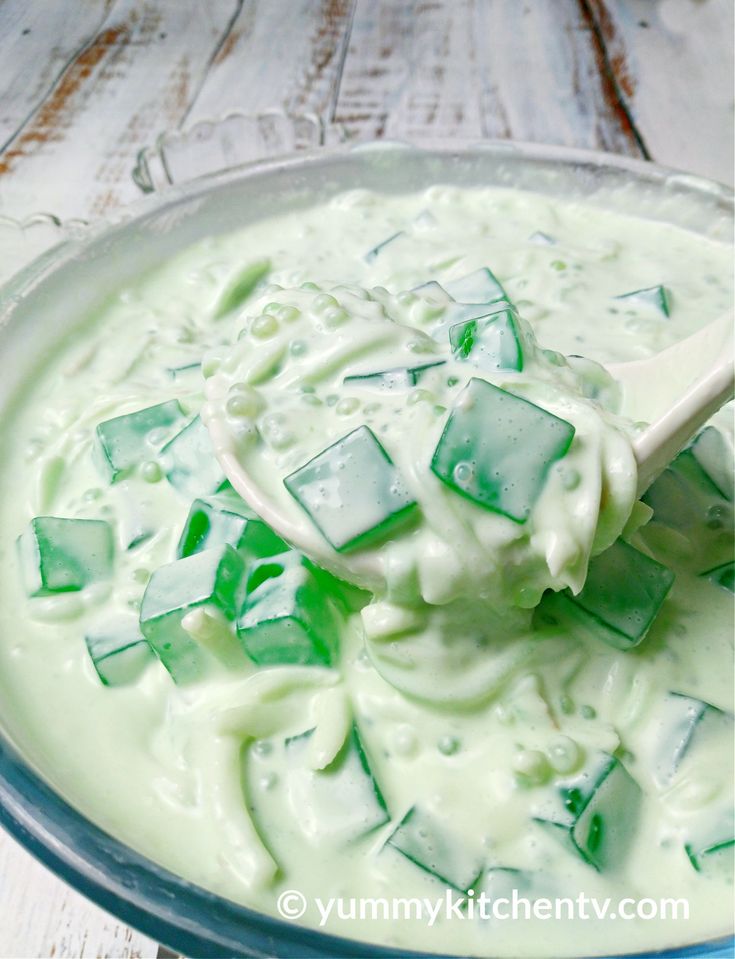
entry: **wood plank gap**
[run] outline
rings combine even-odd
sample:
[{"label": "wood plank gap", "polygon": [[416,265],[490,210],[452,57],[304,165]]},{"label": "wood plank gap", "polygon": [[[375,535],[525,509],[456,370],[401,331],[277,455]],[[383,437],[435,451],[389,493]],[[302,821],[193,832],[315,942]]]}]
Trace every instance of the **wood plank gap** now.
[{"label": "wood plank gap", "polygon": [[235,25],[242,12],[245,0],[236,0],[236,6],[230,19],[220,39],[216,45],[204,70],[196,89],[192,94],[187,107],[178,125],[178,129],[182,129],[185,125],[190,114],[205,84],[211,68],[216,61],[231,35]]},{"label": "wood plank gap", "polygon": [[32,106],[14,131],[0,146],[0,157],[22,134],[24,129],[33,118],[43,107],[59,86],[67,72],[75,63],[94,43],[114,6],[115,0],[107,0],[101,16],[96,26],[90,31],[89,35],[69,56],[50,83],[46,91],[36,104]]},{"label": "wood plank gap", "polygon": [[603,93],[610,106],[618,115],[624,130],[628,131],[634,140],[643,158],[651,161],[653,157],[635,121],[616,72],[612,63],[606,39],[600,23],[598,5],[604,8],[604,0],[578,0],[581,13],[593,36],[600,66],[600,76]]},{"label": "wood plank gap", "polygon": [[341,85],[353,30],[357,5],[357,0],[352,0],[343,37],[333,84],[331,96],[326,109],[324,119],[325,124],[333,124],[335,119]]}]

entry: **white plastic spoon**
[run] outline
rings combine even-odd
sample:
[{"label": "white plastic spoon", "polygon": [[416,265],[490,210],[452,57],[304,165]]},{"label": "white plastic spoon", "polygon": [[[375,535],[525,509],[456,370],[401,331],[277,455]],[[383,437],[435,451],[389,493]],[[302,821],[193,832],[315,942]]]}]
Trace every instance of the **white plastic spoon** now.
[{"label": "white plastic spoon", "polygon": [[[638,496],[642,495],[656,478],[686,445],[699,428],[725,403],[732,398],[735,387],[735,365],[733,357],[733,319],[728,315],[710,323],[693,335],[646,359],[608,365],[607,370],[621,386],[623,395],[623,412],[650,424],[634,441],[634,452],[638,467]],[[677,386],[677,395],[672,398],[670,390],[660,388],[661,383]]]}]

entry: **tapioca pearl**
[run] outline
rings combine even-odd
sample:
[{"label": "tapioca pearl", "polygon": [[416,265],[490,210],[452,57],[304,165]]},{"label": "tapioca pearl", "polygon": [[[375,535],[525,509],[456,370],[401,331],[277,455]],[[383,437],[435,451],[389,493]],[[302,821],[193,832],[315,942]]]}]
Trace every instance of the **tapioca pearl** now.
[{"label": "tapioca pearl", "polygon": [[419,753],[419,743],[415,732],[412,727],[406,724],[402,724],[394,730],[391,739],[391,744],[395,754],[404,758],[413,758]]},{"label": "tapioca pearl", "polygon": [[295,322],[301,316],[301,312],[297,307],[281,303],[273,302],[266,305],[263,311],[264,314],[272,316],[278,321],[285,323]]},{"label": "tapioca pearl", "polygon": [[557,466],[556,471],[559,476],[562,488],[567,491],[572,491],[578,488],[582,478],[579,470],[564,466]]},{"label": "tapioca pearl", "polygon": [[251,747],[252,752],[258,757],[263,758],[272,755],[273,751],[273,744],[268,740],[256,740]]},{"label": "tapioca pearl", "polygon": [[560,736],[552,741],[548,746],[546,752],[550,763],[554,770],[561,773],[570,773],[580,768],[584,759],[584,753],[580,746],[571,738],[564,736]]},{"label": "tapioca pearl", "polygon": [[267,444],[276,450],[285,450],[291,446],[296,442],[296,438],[294,434],[289,428],[283,417],[279,414],[268,414],[261,423],[260,432]]},{"label": "tapioca pearl", "polygon": [[250,325],[250,331],[251,335],[259,339],[267,339],[271,338],[277,334],[279,329],[279,324],[277,319],[273,315],[265,313],[253,319]]},{"label": "tapioca pearl", "polygon": [[276,283],[273,283],[266,285],[262,292],[262,296],[271,296],[281,292],[283,292],[283,287]]},{"label": "tapioca pearl", "polygon": [[461,742],[456,736],[450,735],[444,735],[437,741],[437,748],[442,755],[451,756],[459,752],[461,746]]},{"label": "tapioca pearl", "polygon": [[146,482],[152,484],[158,483],[163,477],[163,472],[158,462],[152,460],[143,463],[141,466],[140,471],[141,478]]},{"label": "tapioca pearl", "polygon": [[264,410],[265,402],[258,392],[248,385],[241,383],[237,383],[230,388],[226,408],[227,414],[232,417],[255,419]]},{"label": "tapioca pearl", "polygon": [[544,785],[550,778],[552,774],[552,769],[545,755],[540,750],[520,750],[513,759],[513,771],[516,781],[519,785],[532,787]]},{"label": "tapioca pearl", "polygon": [[335,412],[341,416],[349,416],[358,410],[360,406],[359,400],[353,397],[347,397],[339,400],[335,408]]},{"label": "tapioca pearl", "polygon": [[411,352],[419,355],[436,354],[437,348],[435,341],[428,336],[420,334],[406,344],[406,348]]},{"label": "tapioca pearl", "polygon": [[319,316],[324,314],[328,311],[340,306],[335,297],[327,293],[322,293],[313,300],[311,307],[311,312],[315,315]]},{"label": "tapioca pearl", "polygon": [[436,398],[434,394],[427,390],[419,388],[412,391],[407,398],[407,405],[412,406],[422,402],[433,403]]},{"label": "tapioca pearl", "polygon": [[210,354],[203,358],[201,366],[202,374],[205,379],[209,379],[219,372],[222,365],[222,359],[218,356]]},{"label": "tapioca pearl", "polygon": [[322,315],[325,326],[329,329],[334,329],[346,323],[350,318],[349,313],[343,307],[339,306],[327,308]]},{"label": "tapioca pearl", "polygon": [[259,779],[259,787],[264,791],[273,791],[279,782],[279,777],[275,772],[271,771]]}]

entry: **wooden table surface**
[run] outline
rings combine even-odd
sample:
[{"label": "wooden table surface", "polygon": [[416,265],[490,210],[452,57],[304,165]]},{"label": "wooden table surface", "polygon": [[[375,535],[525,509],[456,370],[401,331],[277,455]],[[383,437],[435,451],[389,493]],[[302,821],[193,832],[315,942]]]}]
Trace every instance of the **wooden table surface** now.
[{"label": "wooden table surface", "polygon": [[[137,152],[155,142],[157,135],[232,113],[257,114],[273,108],[316,115],[352,139],[430,136],[510,138],[606,150],[644,158],[730,183],[733,179],[733,12],[731,0],[0,0],[0,215],[23,219],[41,210],[66,218],[96,219],[140,196],[131,174]],[[157,956],[158,945],[82,899],[0,832],[0,957],[100,957]]]}]

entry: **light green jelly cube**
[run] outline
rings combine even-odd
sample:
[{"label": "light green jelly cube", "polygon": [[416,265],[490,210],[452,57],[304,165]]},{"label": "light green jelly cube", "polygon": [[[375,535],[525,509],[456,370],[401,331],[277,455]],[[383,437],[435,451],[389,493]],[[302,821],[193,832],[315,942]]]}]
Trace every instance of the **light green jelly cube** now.
[{"label": "light green jelly cube", "polygon": [[506,293],[502,285],[489,268],[485,267],[456,280],[443,282],[443,286],[447,293],[458,303],[469,304],[487,304],[507,299]]},{"label": "light green jelly cube", "polygon": [[89,584],[109,578],[113,570],[114,545],[112,529],[108,523],[100,520],[70,519],[51,517],[35,517],[18,540],[21,571],[27,594],[32,597],[43,596],[61,592],[79,591]]},{"label": "light green jelly cube", "polygon": [[445,365],[446,361],[441,360],[410,368],[397,368],[383,371],[353,375],[345,377],[343,382],[345,386],[368,387],[378,389],[384,392],[390,392],[410,389],[416,386],[428,370]]},{"label": "light green jelly cube", "polygon": [[720,565],[701,574],[717,585],[731,592],[735,593],[735,561],[731,561]]},{"label": "light green jelly cube", "polygon": [[668,291],[662,284],[650,287],[636,290],[616,296],[615,299],[620,300],[626,300],[652,307],[667,317],[670,315],[670,296]]},{"label": "light green jelly cube", "polygon": [[672,570],[619,539],[613,545],[590,561],[585,586],[575,597],[568,589],[558,594],[545,594],[543,608],[568,620],[583,634],[601,640],[618,649],[625,650],[637,646],[646,636],[661,608],[675,578]]},{"label": "light green jelly cube", "polygon": [[396,850],[418,867],[443,883],[461,892],[465,892],[474,886],[483,871],[483,858],[479,851],[479,840],[476,848],[468,848],[462,840],[454,834],[450,827],[440,821],[428,811],[417,805],[410,809],[386,841],[386,845]]},{"label": "light green jelly cube", "polygon": [[[184,422],[185,417],[178,401],[172,400],[100,423],[96,429],[96,459],[105,476],[113,482],[155,454],[173,429]],[[156,443],[151,443],[149,438],[158,434]]]},{"label": "light green jelly cube", "polygon": [[656,704],[655,717],[650,734],[636,750],[636,760],[649,768],[653,780],[660,789],[666,787],[671,781],[689,748],[696,731],[702,723],[704,717],[715,708],[700,700],[677,693],[668,692]]},{"label": "light green jelly cube", "polygon": [[309,560],[297,551],[288,552],[255,562],[250,568],[247,581],[247,595],[237,625],[238,636],[246,654],[258,665],[274,665],[289,664],[330,666],[336,660],[339,644],[340,617],[332,600],[325,580]]},{"label": "light green jelly cube", "polygon": [[642,791],[618,759],[602,751],[594,756],[583,773],[558,783],[558,793],[534,819],[540,825],[562,843],[565,848],[575,856],[600,871],[616,867],[624,862],[636,829]]},{"label": "light green jelly cube", "polygon": [[735,466],[732,447],[727,443],[722,433],[714,427],[708,426],[698,434],[687,449],[680,453],[674,462],[674,467],[694,483],[701,483],[703,477],[727,500],[731,502],[734,498]]},{"label": "light green jelly cube", "polygon": [[102,683],[107,686],[120,686],[134,682],[154,658],[151,648],[141,633],[139,623],[135,616],[127,614],[108,618],[93,625],[85,634],[85,640],[89,654],[95,669]]},{"label": "light green jelly cube", "polygon": [[325,839],[351,842],[375,831],[390,820],[384,798],[372,771],[357,728],[354,723],[345,742],[331,763],[321,770],[312,770],[308,764],[308,752],[313,730],[286,740],[285,744],[288,790],[295,817],[304,832],[312,839]]},{"label": "light green jelly cube", "polygon": [[257,518],[237,494],[221,494],[215,497],[195,500],[191,507],[177,547],[177,557],[182,558],[215,547],[228,544],[237,550],[247,559],[255,559],[275,555],[288,549],[287,545],[261,520]]},{"label": "light green jelly cube", "polygon": [[450,344],[456,358],[469,361],[480,368],[489,371],[522,371],[524,364],[523,352],[519,333],[513,311],[509,309],[493,313],[452,326],[449,331]]},{"label": "light green jelly cube", "polygon": [[338,551],[345,551],[372,542],[386,535],[409,516],[416,503],[391,459],[368,426],[360,426],[284,479],[284,486],[306,512],[330,544]]},{"label": "light green jelly cube", "polygon": [[200,678],[207,670],[208,654],[200,644],[191,637],[181,625],[185,615],[196,608],[213,607],[227,619],[234,619],[242,595],[245,572],[245,565],[242,556],[228,544],[220,547],[200,552],[161,567],[153,573],[144,594],[140,612],[140,629],[151,646],[176,683],[185,683]]},{"label": "light green jelly cube", "polygon": [[183,494],[191,496],[204,496],[217,492],[228,482],[215,457],[209,433],[198,415],[197,416],[161,450],[161,454],[168,481]]},{"label": "light green jelly cube", "polygon": [[272,267],[269,259],[262,259],[247,264],[231,278],[220,295],[214,310],[214,318],[219,319],[241,306],[252,294],[257,286],[267,275]]},{"label": "light green jelly cube", "polygon": [[431,462],[431,471],[451,489],[485,508],[501,514],[518,523],[525,523],[544,486],[550,466],[566,454],[574,436],[574,426],[531,403],[478,378],[473,378],[462,393],[450,415]]},{"label": "light green jelly cube", "polygon": [[513,309],[512,303],[504,299],[492,303],[470,304],[451,302],[444,307],[441,317],[441,322],[431,330],[431,335],[434,340],[445,344],[453,328],[461,324],[507,310]]}]

